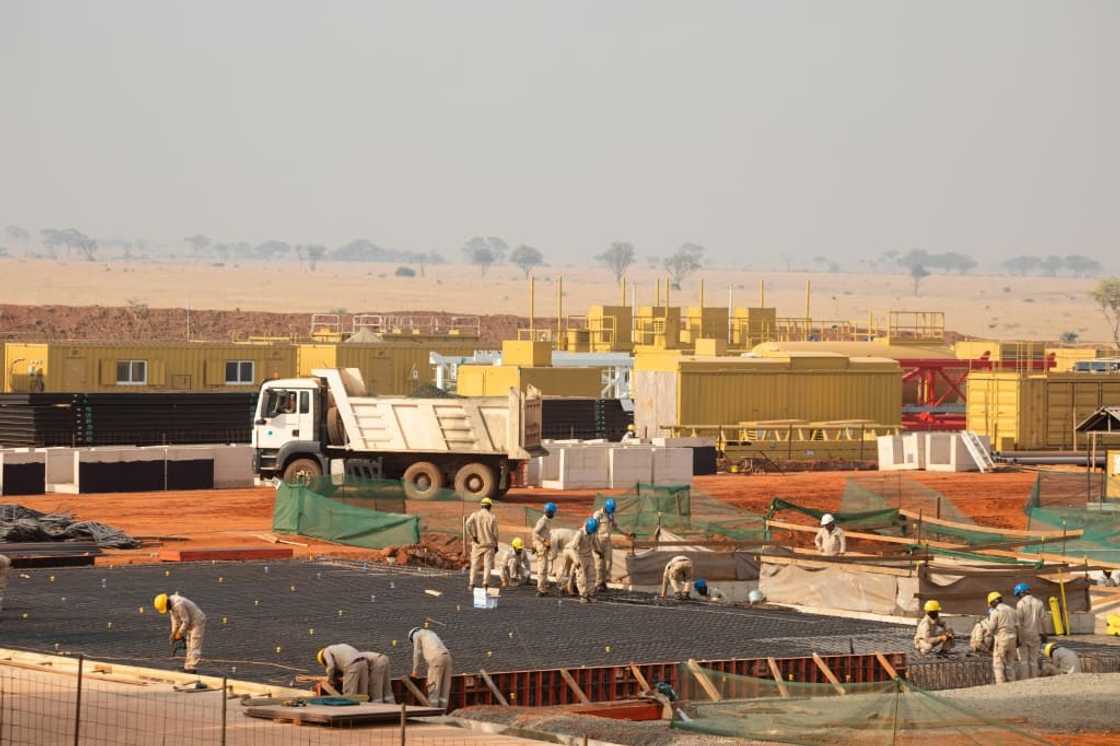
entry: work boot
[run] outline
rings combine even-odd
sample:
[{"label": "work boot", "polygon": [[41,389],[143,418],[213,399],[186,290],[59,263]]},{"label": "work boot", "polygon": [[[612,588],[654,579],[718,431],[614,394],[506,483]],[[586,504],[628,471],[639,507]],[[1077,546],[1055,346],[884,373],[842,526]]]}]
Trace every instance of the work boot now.
[{"label": "work boot", "polygon": [[608,590],[606,583],[600,583],[595,588],[596,592],[604,592]]}]

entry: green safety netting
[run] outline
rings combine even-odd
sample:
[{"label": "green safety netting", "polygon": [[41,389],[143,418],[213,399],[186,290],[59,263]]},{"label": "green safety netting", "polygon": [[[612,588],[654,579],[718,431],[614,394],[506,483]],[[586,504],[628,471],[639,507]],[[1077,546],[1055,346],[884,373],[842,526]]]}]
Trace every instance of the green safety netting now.
[{"label": "green safety netting", "polygon": [[[900,524],[900,518],[897,508],[883,508],[858,512],[832,512],[831,514],[838,524],[845,528],[860,529],[897,528]],[[830,511],[821,510],[802,506],[786,499],[774,497],[765,516],[771,518],[780,511],[794,511],[811,517],[817,520]]]},{"label": "green safety netting", "polygon": [[1071,557],[1110,562],[1120,562],[1120,500],[1106,498],[1104,475],[1100,473],[1070,472],[1039,472],[1025,507],[1029,525],[1032,529],[1068,532],[1082,531],[1081,536],[1067,539],[1063,537],[1056,541],[1024,549]]},{"label": "green safety netting", "polygon": [[[400,494],[394,494],[392,483],[372,482],[335,484],[330,477],[319,477],[306,484],[284,483],[278,488],[274,504],[273,527],[274,532],[301,535],[349,545],[373,549],[418,543],[420,538],[420,520],[418,516],[404,514],[405,500],[399,482],[395,485]],[[384,511],[383,507],[395,507],[394,511]]]},{"label": "green safety netting", "polygon": [[831,745],[836,744],[878,745],[932,743],[1003,745],[1047,743],[1051,742],[1001,719],[1013,714],[1002,710],[991,714],[964,707],[945,697],[930,693],[898,680],[879,683],[846,683],[843,672],[836,672],[845,693],[840,694],[833,684],[786,681],[729,674],[710,669],[683,665],[680,670],[680,690],[687,702],[684,707],[689,719],[676,718],[670,723],[673,729],[764,742]]}]

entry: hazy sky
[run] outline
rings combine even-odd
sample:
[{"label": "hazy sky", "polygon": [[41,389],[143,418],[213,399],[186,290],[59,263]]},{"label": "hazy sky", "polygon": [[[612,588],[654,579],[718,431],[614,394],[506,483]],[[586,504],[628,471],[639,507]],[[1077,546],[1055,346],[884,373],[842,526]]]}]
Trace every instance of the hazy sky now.
[{"label": "hazy sky", "polygon": [[642,254],[666,254],[684,241],[698,242],[724,261],[763,262],[782,253],[860,258],[891,249],[957,250],[992,259],[1016,253],[1085,253],[1115,265],[1120,233],[1120,2],[1073,1],[691,2],[620,1],[400,2],[3,1],[0,8],[0,224],[78,228],[96,237],[177,239],[199,231],[221,240],[339,243],[360,236],[400,249],[456,251],[470,234],[494,234],[540,247],[548,256],[590,256],[613,240],[631,240]]}]

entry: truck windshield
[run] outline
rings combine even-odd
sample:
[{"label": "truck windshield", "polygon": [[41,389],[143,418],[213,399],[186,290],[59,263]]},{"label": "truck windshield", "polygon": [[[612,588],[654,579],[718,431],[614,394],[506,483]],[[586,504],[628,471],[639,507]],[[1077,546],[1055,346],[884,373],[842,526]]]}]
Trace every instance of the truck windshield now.
[{"label": "truck windshield", "polygon": [[264,411],[264,416],[268,418],[283,414],[292,414],[297,412],[297,397],[296,392],[279,389],[275,389],[268,392],[268,399]]}]

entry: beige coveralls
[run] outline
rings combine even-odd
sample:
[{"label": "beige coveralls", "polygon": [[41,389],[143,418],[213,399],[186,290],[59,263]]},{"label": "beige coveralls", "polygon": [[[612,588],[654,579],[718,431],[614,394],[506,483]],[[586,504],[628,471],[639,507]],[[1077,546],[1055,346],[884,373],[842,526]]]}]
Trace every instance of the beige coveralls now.
[{"label": "beige coveralls", "polygon": [[612,529],[622,533],[613,515],[608,514],[605,508],[601,508],[592,515],[599,521],[598,540],[600,548],[595,555],[596,586],[601,589],[609,582],[613,556],[612,539]]},{"label": "beige coveralls", "polygon": [[391,685],[391,675],[390,660],[386,655],[372,651],[365,651],[359,654],[364,658],[367,665],[368,694],[370,703],[377,703],[396,704]]},{"label": "beige coveralls", "polygon": [[1041,641],[1045,620],[1045,607],[1040,599],[1029,593],[1019,599],[1015,608],[1019,629],[1018,647],[1019,667],[1020,678],[1036,678],[1039,674],[1039,660]]},{"label": "beige coveralls", "polygon": [[329,682],[335,687],[339,687],[341,682],[340,693],[349,696],[368,694],[369,686],[369,670],[368,663],[364,655],[351,645],[340,643],[326,647],[324,653],[325,672]]},{"label": "beige coveralls", "polygon": [[552,563],[551,532],[551,525],[552,519],[546,515],[542,515],[534,527],[532,533],[532,542],[534,551],[536,555],[537,587],[538,591],[543,592],[547,591],[548,585],[548,575]]},{"label": "beige coveralls", "polygon": [[0,610],[3,609],[4,598],[8,584],[8,578],[10,573],[11,563],[10,559],[5,555],[0,554]]},{"label": "beige coveralls", "polygon": [[172,594],[168,600],[171,629],[171,637],[176,640],[185,636],[187,646],[184,669],[195,669],[200,661],[206,621],[206,616],[196,604],[185,597],[178,594]]},{"label": "beige coveralls", "polygon": [[481,586],[485,588],[489,585],[498,543],[498,521],[491,511],[485,508],[481,508],[469,516],[466,522],[466,534],[472,544],[470,559],[469,587],[474,588],[477,584],[475,579],[477,574],[481,569],[482,575]]},{"label": "beige coveralls", "polygon": [[412,674],[418,677],[421,659],[427,663],[426,693],[431,706],[447,708],[449,701],[453,660],[446,647],[436,633],[430,630],[420,629],[413,636],[414,651]]},{"label": "beige coveralls", "polygon": [[989,618],[991,624],[993,637],[993,671],[995,683],[1005,683],[1008,679],[1007,673],[1009,669],[1014,679],[1014,669],[1010,667],[1012,657],[1016,650],[1018,638],[1018,622],[1015,611],[1012,607],[1001,601],[990,613]]},{"label": "beige coveralls", "polygon": [[970,649],[975,653],[980,653],[991,654],[993,647],[993,640],[991,630],[991,624],[990,620],[986,618],[978,622],[974,625],[970,634]]},{"label": "beige coveralls", "polygon": [[1082,671],[1080,661],[1078,655],[1072,650],[1066,648],[1056,647],[1051,652],[1051,657],[1043,661],[1042,670],[1045,675],[1057,675],[1079,673]]},{"label": "beige coveralls", "polygon": [[581,599],[590,599],[592,589],[591,578],[593,555],[598,549],[598,541],[597,536],[588,534],[583,529],[575,532],[563,548],[561,556],[561,564],[557,580],[560,585],[569,587],[573,581]]},{"label": "beige coveralls", "polygon": [[948,628],[941,619],[934,620],[927,613],[919,622],[913,640],[915,648],[920,654],[925,655],[936,652],[947,652],[953,648],[953,638],[949,637],[943,641],[938,639],[941,635],[948,634]]},{"label": "beige coveralls", "polygon": [[667,598],[667,592],[670,588],[677,597],[684,598],[688,596],[691,590],[693,569],[693,563],[689,558],[683,555],[679,555],[669,560],[664,569],[660,592],[662,598]]},{"label": "beige coveralls", "polygon": [[814,539],[814,543],[818,552],[825,556],[838,556],[846,553],[846,541],[844,533],[842,529],[838,527],[831,531],[826,527],[822,526],[817,532]]},{"label": "beige coveralls", "polygon": [[521,585],[527,582],[530,576],[530,567],[527,553],[524,549],[518,550],[508,547],[502,549],[498,556],[498,565],[502,586]]}]

